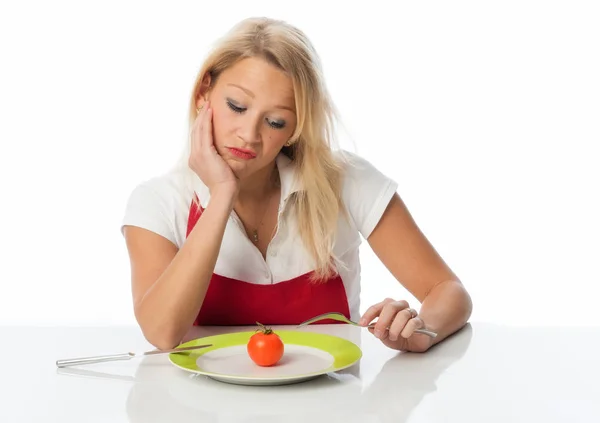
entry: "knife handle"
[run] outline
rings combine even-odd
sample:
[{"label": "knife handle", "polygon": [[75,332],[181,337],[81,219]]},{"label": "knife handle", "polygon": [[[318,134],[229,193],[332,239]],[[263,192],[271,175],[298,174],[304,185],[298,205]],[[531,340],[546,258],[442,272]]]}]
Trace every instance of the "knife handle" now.
[{"label": "knife handle", "polygon": [[136,355],[132,353],[124,353],[122,354],[118,354],[97,356],[85,357],[71,359],[67,359],[57,360],[56,363],[57,367],[64,367],[77,365],[84,364],[91,364],[109,361],[124,360],[128,360],[134,357]]}]

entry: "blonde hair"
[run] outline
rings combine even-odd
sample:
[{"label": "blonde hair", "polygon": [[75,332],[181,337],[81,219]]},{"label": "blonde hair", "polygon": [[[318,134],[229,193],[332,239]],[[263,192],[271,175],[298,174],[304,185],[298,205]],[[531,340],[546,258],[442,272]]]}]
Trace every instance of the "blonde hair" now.
[{"label": "blonde hair", "polygon": [[292,78],[297,118],[297,126],[290,140],[293,145],[282,148],[282,152],[295,162],[301,189],[291,197],[289,203],[294,211],[300,236],[307,250],[315,262],[314,280],[324,280],[337,274],[335,263],[339,264],[333,253],[333,248],[339,215],[347,216],[341,197],[342,162],[333,156],[333,135],[336,112],[325,85],[319,58],[311,43],[302,31],[283,21],[266,18],[248,18],[235,25],[216,45],[207,57],[196,78],[189,106],[189,124],[191,128],[196,117],[197,100],[201,94],[202,82],[207,74],[211,76],[211,86],[222,72],[244,58],[253,57],[261,58],[280,69]]}]

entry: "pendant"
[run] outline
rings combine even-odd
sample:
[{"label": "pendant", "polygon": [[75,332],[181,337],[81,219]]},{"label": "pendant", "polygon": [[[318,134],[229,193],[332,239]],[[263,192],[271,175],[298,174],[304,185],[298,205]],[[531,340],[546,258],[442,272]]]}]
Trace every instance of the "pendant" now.
[{"label": "pendant", "polygon": [[257,230],[254,230],[253,233],[253,239],[254,243],[258,243],[258,234]]}]

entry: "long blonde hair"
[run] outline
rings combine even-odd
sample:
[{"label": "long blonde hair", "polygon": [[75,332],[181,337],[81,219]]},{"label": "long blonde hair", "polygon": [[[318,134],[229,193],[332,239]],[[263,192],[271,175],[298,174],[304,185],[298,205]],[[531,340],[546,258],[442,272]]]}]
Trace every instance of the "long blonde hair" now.
[{"label": "long blonde hair", "polygon": [[293,84],[297,117],[297,127],[291,138],[292,145],[281,151],[296,163],[301,189],[293,195],[289,202],[296,215],[299,234],[307,250],[315,262],[314,280],[324,280],[336,274],[336,259],[333,254],[333,248],[339,215],[347,216],[341,197],[341,183],[343,168],[340,159],[333,156],[334,139],[334,124],[337,114],[325,85],[319,58],[312,44],[302,31],[283,21],[266,18],[249,18],[240,22],[218,41],[206,59],[196,78],[189,106],[189,123],[190,129],[197,115],[196,108],[205,75],[210,75],[212,85],[222,72],[244,58],[258,57],[277,67],[290,76]]}]

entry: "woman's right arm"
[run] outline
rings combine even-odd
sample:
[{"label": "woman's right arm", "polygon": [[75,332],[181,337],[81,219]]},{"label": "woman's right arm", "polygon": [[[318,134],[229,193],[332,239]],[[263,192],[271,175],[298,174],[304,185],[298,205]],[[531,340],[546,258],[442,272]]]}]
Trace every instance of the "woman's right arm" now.
[{"label": "woman's right arm", "polygon": [[233,206],[234,192],[217,191],[179,251],[170,241],[148,230],[132,226],[125,226],[124,232],[131,265],[132,289],[135,315],[145,337],[151,344],[160,349],[168,349],[177,346],[192,325],[202,304],[216,263],[227,221]]},{"label": "woman's right arm", "polygon": [[211,195],[209,203],[180,249],[165,238],[148,230],[132,226],[124,227],[124,233],[131,264],[132,288],[135,316],[147,340],[159,349],[168,349],[177,346],[192,325],[202,305],[218,256],[227,222],[239,188],[237,180],[231,169],[217,153],[212,139],[212,110],[207,102],[203,112],[198,115],[192,133],[192,146],[189,163],[190,168],[200,177],[209,188]]}]

